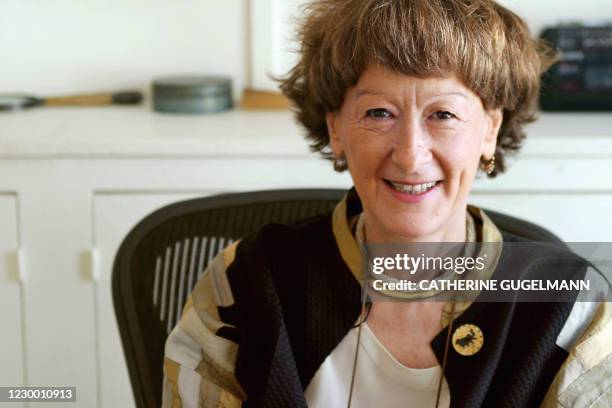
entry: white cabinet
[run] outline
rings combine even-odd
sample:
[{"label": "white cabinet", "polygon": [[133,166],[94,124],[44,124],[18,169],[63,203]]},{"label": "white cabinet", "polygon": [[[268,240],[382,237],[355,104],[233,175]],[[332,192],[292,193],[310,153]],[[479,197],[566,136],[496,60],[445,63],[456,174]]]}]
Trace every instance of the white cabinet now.
[{"label": "white cabinet", "polygon": [[[22,327],[23,315],[21,289],[20,280],[24,265],[19,262],[18,228],[17,215],[17,197],[13,194],[6,194],[0,193],[0,321],[2,325],[1,333],[2,343],[0,349],[0,360],[2,369],[0,369],[0,385],[5,386],[16,386],[23,385],[24,379],[24,365],[23,332]],[[24,403],[6,403],[6,407],[23,407]]]},{"label": "white cabinet", "polygon": [[494,180],[478,180],[470,198],[471,203],[531,221],[545,227],[567,242],[612,242],[612,175],[612,158],[584,156],[565,157],[559,158],[525,154],[505,174]]},{"label": "white cabinet", "polygon": [[98,379],[100,398],[100,406],[109,407],[126,407],[134,406],[133,396],[115,316],[111,294],[111,273],[115,255],[122,241],[134,225],[152,211],[170,203],[196,197],[192,194],[166,193],[145,194],[141,192],[124,192],[120,193],[100,193],[94,195],[94,229],[95,233],[92,248],[95,248],[94,256],[96,281],[97,331],[105,334],[99,338],[98,344],[99,362]]},{"label": "white cabinet", "polygon": [[[347,188],[352,185],[349,174],[335,174],[330,163],[309,152],[301,132],[289,113],[259,113],[235,111],[209,116],[178,116],[154,114],[142,108],[69,109],[22,112],[0,117],[0,311],[3,325],[0,337],[0,384],[77,386],[77,407],[131,407],[134,403],[114,313],[110,282],[113,260],[119,244],[134,224],[153,210],[171,202],[209,194],[279,188]],[[525,149],[507,174],[495,180],[480,179],[476,183],[471,202],[537,222],[568,240],[612,240],[612,115],[546,115],[541,123],[533,127]],[[19,268],[16,253],[22,254]],[[31,407],[47,407],[42,402]]]},{"label": "white cabinet", "polygon": [[[592,193],[564,193],[536,194],[524,192],[499,195],[474,194],[471,202],[479,206],[493,209],[545,226],[563,240],[567,242],[612,242],[612,216],[608,216],[612,210],[612,195]],[[587,225],[597,227],[586,229],[581,227]]]},{"label": "white cabinet", "polygon": [[[90,218],[91,197],[79,184],[82,168],[74,161],[2,159],[0,163],[0,189],[14,191],[18,199],[19,241],[25,273],[21,283],[22,323],[24,338],[24,363],[25,377],[21,384],[29,386],[76,386],[76,406],[89,407],[97,405],[97,395],[96,328],[94,319],[95,301],[93,284],[88,270],[84,268],[91,235]],[[48,402],[30,403],[29,407],[47,407]],[[13,369],[3,365],[1,371]],[[3,335],[1,349],[6,340]]]}]

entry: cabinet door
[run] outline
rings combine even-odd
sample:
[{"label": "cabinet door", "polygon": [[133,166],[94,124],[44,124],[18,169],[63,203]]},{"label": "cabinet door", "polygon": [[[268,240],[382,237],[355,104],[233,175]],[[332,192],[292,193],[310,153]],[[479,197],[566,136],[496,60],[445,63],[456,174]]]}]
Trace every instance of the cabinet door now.
[{"label": "cabinet door", "polygon": [[566,242],[612,242],[612,194],[575,193],[549,194],[523,193],[492,193],[478,193],[472,194],[470,202],[476,205],[512,215],[535,223],[550,230]]},{"label": "cabinet door", "polygon": [[100,407],[131,407],[135,406],[123,350],[116,322],[111,290],[111,274],[115,255],[122,241],[135,224],[154,210],[171,203],[199,196],[208,195],[213,193],[194,193],[190,194],[168,193],[145,194],[140,192],[133,194],[126,193],[106,194],[95,194],[94,199],[94,222],[95,228],[94,247],[97,253],[97,268],[99,268],[99,275],[96,287],[97,299],[99,378],[100,393]]},{"label": "cabinet door", "polygon": [[[18,242],[17,231],[17,219],[16,196],[0,194],[0,321],[2,325],[0,339],[0,386],[24,386],[23,355],[21,288],[19,281],[19,273],[17,259]],[[22,403],[9,404],[2,402],[2,407],[21,407],[26,405]]]}]

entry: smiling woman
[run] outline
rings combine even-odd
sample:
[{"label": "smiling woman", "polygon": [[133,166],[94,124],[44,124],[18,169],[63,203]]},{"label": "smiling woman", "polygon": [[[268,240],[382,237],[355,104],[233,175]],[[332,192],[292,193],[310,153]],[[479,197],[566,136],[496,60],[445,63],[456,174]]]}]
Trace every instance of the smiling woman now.
[{"label": "smiling woman", "polygon": [[468,195],[482,156],[488,161],[493,157],[502,116],[501,109],[485,110],[480,99],[456,78],[427,78],[409,77],[374,64],[365,69],[356,85],[348,89],[343,105],[337,112],[327,112],[326,119],[334,157],[345,157],[358,194],[364,208],[363,215],[369,239],[378,242],[420,241],[425,242],[461,242],[465,240],[465,214]]},{"label": "smiling woman", "polygon": [[454,77],[478,97],[486,110],[500,109],[504,112],[496,144],[496,167],[489,173],[492,177],[505,170],[505,154],[518,150],[525,136],[521,126],[533,120],[541,75],[556,58],[555,53],[542,43],[536,43],[531,37],[523,20],[509,10],[492,1],[410,1],[392,5],[388,1],[370,0],[312,1],[305,9],[306,15],[298,32],[301,45],[299,61],[281,85],[282,90],[296,103],[298,118],[307,130],[313,149],[332,159],[333,155],[329,148],[329,135],[325,121],[325,112],[337,112],[345,101],[346,91],[357,83],[368,66],[377,65],[395,73],[421,78],[443,78]]},{"label": "smiling woman", "polygon": [[[202,275],[166,345],[164,405],[279,407],[393,407],[568,406],[583,395],[604,401],[612,364],[608,336],[612,329],[610,304],[484,302],[433,301],[436,294],[455,290],[426,290],[413,294],[404,291],[391,302],[365,296],[361,247],[367,243],[461,243],[490,243],[493,250],[477,256],[484,260],[478,282],[492,282],[500,276],[546,275],[548,263],[563,259],[559,253],[516,255],[511,245],[525,240],[498,228],[485,212],[466,203],[479,168],[491,178],[506,170],[505,155],[518,151],[525,136],[522,126],[533,119],[541,74],[555,58],[549,49],[532,39],[524,22],[512,12],[490,0],[317,0],[308,4],[298,33],[301,46],[298,62],[281,82],[282,91],[294,102],[297,118],[304,127],[313,149],[332,161],[335,171],[349,171],[355,185],[332,212],[290,225],[270,225],[223,251]],[[571,262],[565,269],[574,276],[584,276],[589,267],[582,261]]]}]

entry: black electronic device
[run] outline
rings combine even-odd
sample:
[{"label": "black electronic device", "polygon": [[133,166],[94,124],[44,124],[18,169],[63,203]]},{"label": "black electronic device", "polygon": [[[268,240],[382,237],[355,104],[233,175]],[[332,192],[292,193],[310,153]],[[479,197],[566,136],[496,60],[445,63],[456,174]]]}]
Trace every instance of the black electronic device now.
[{"label": "black electronic device", "polygon": [[564,25],[547,28],[542,32],[541,37],[560,52],[560,60],[556,63],[543,75],[540,105],[542,110],[557,111],[612,111],[612,23],[603,25]]}]

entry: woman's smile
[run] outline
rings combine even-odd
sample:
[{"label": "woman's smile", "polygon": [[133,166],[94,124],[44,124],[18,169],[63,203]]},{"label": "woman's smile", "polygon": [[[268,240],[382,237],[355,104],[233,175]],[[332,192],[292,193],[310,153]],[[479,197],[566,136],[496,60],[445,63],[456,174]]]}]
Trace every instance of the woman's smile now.
[{"label": "woman's smile", "polygon": [[410,203],[418,203],[431,197],[440,186],[442,182],[441,180],[437,180],[411,183],[412,182],[400,182],[383,179],[383,182],[392,196],[403,202]]}]

